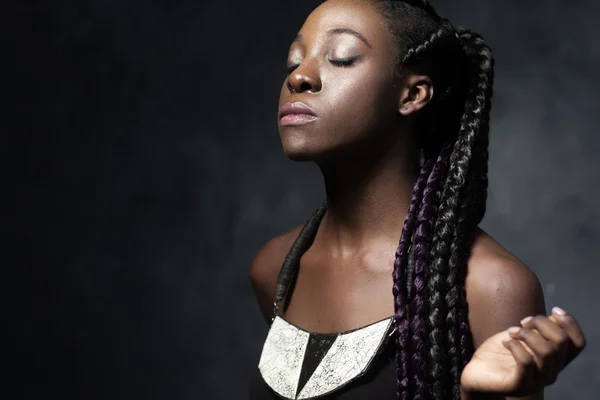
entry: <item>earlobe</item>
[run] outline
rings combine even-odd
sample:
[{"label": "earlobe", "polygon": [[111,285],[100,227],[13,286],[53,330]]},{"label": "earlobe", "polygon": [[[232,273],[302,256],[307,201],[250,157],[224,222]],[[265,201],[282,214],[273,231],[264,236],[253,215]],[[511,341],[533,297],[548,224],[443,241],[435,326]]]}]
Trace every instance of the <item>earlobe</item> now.
[{"label": "earlobe", "polygon": [[431,79],[427,76],[423,75],[409,75],[403,79],[399,96],[399,103],[398,112],[403,115],[406,116],[423,108],[433,98],[433,87]]}]

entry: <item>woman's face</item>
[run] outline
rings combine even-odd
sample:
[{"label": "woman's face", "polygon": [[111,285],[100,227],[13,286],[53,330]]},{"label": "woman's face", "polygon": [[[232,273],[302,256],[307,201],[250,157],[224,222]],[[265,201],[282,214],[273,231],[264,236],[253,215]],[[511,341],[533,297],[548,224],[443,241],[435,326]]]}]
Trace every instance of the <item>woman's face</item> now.
[{"label": "woman's face", "polygon": [[393,60],[395,48],[385,20],[371,3],[358,0],[329,0],[315,9],[307,19],[290,48],[287,63],[290,72],[282,86],[279,103],[278,123],[280,135],[285,153],[291,159],[316,161],[351,152],[358,147],[362,148],[384,142],[381,136],[390,138],[398,123],[398,94],[395,88],[396,77]]}]

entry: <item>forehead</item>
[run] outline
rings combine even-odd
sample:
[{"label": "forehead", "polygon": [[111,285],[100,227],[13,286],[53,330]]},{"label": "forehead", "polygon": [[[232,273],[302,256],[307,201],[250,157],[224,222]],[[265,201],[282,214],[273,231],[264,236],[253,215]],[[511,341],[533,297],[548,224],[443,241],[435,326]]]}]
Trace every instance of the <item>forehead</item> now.
[{"label": "forehead", "polygon": [[379,48],[388,46],[392,44],[392,39],[387,27],[387,22],[374,6],[365,0],[328,0],[323,3],[312,12],[306,20],[299,33],[304,38],[314,38],[324,34],[330,29],[343,28],[348,28],[356,31],[366,37],[369,42],[375,47]]}]

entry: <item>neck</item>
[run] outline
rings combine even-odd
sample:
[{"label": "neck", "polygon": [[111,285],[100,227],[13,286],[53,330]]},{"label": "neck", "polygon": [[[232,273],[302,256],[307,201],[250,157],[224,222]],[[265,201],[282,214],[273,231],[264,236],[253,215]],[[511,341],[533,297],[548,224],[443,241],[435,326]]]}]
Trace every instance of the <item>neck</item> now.
[{"label": "neck", "polygon": [[398,242],[408,212],[413,186],[418,176],[415,159],[407,150],[405,143],[399,143],[382,154],[373,154],[372,158],[355,159],[344,162],[336,161],[327,166],[320,164],[325,184],[327,203],[327,211],[321,223],[319,235],[331,246],[343,253],[353,253],[382,240]]}]

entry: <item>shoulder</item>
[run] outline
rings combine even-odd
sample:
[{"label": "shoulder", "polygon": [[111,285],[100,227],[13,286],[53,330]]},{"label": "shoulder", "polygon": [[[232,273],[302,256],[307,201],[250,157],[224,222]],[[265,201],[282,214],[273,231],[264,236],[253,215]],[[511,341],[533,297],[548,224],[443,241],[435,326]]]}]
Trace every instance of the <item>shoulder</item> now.
[{"label": "shoulder", "polygon": [[519,325],[520,320],[530,315],[545,314],[545,306],[542,288],[538,279],[534,272],[484,231],[480,230],[473,246],[471,256],[468,262],[468,274],[466,280],[467,299],[469,306],[469,318],[474,340],[476,346],[492,335],[511,326]]},{"label": "shoulder", "polygon": [[251,262],[249,273],[249,277],[260,309],[266,321],[270,321],[275,293],[277,278],[284,260],[303,225],[300,225],[283,234],[271,239],[261,247]]}]

